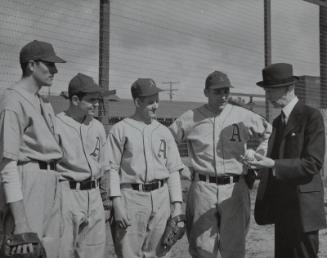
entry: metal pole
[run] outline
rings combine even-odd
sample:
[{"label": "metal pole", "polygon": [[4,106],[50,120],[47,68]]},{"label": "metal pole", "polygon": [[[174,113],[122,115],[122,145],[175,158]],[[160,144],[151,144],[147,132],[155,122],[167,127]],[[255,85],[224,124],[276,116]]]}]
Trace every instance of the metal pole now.
[{"label": "metal pole", "polygon": [[319,19],[320,33],[320,105],[323,109],[327,108],[327,7],[320,5],[319,9],[320,15]]},{"label": "metal pole", "polygon": [[[99,86],[105,89],[109,90],[109,55],[110,45],[109,47],[110,41],[110,0],[100,0],[99,32]],[[99,106],[99,117],[102,123],[106,115],[104,101],[102,100]]]},{"label": "metal pole", "polygon": [[[269,0],[264,0],[264,42],[265,46],[264,50],[265,54],[265,67],[271,64],[271,1]],[[266,118],[269,122],[270,117],[269,108],[269,103],[266,96],[265,100],[266,114]]]}]

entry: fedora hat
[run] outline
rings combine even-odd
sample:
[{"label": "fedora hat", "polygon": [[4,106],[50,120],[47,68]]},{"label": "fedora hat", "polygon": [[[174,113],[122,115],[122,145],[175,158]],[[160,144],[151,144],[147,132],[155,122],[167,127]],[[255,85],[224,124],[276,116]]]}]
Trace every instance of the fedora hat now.
[{"label": "fedora hat", "polygon": [[259,86],[263,88],[276,88],[285,87],[291,85],[299,79],[298,77],[293,75],[293,69],[291,64],[283,63],[276,63],[270,65],[266,67],[262,70],[262,74],[263,80],[256,83]]}]

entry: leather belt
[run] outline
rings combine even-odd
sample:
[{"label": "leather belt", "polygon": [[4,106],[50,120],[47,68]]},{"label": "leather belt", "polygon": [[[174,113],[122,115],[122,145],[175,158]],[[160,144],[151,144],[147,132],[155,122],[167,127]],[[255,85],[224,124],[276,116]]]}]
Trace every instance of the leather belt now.
[{"label": "leather belt", "polygon": [[75,181],[68,181],[69,183],[70,188],[74,190],[88,190],[93,189],[98,187],[101,179],[91,180],[87,179],[89,180],[79,181],[81,182]]},{"label": "leather belt", "polygon": [[47,161],[49,162],[41,161],[37,161],[39,165],[39,168],[42,170],[56,170],[56,163],[57,165],[56,161]]},{"label": "leather belt", "polygon": [[149,192],[158,189],[164,185],[166,181],[166,179],[161,179],[163,180],[159,180],[147,183],[142,184],[134,183],[129,184],[132,188],[134,190],[146,192]]},{"label": "leather belt", "polygon": [[239,175],[229,176],[217,176],[219,177],[204,175],[198,174],[198,179],[201,181],[209,182],[210,183],[214,183],[218,185],[223,185],[238,182],[240,178],[240,176]]}]

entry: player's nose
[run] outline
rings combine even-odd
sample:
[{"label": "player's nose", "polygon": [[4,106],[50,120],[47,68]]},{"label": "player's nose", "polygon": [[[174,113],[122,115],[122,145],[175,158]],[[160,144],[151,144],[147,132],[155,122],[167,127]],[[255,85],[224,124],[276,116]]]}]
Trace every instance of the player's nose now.
[{"label": "player's nose", "polygon": [[58,73],[57,67],[56,67],[55,63],[52,63],[48,65],[49,72],[53,75],[54,74]]},{"label": "player's nose", "polygon": [[158,101],[157,103],[156,101],[153,105],[153,109],[158,109],[159,105]]}]

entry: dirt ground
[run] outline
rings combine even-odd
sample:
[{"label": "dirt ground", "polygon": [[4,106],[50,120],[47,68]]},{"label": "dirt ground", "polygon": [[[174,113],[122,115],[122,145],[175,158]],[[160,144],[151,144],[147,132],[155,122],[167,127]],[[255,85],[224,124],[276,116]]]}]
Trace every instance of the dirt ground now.
[{"label": "dirt ground", "polygon": [[[259,226],[254,222],[253,215],[253,209],[257,186],[257,183],[251,193],[252,210],[251,219],[250,229],[247,238],[247,251],[246,258],[273,258],[274,256],[273,247],[274,249],[273,236],[273,226]],[[191,258],[188,252],[188,244],[185,235],[173,248],[171,258]],[[327,258],[327,229],[320,231],[320,258]],[[111,238],[108,241],[108,258],[116,258],[113,248]],[[188,183],[184,181],[184,193],[187,194],[187,187]],[[327,194],[325,190],[325,199],[327,202]],[[326,208],[326,215],[327,213],[327,206]]]}]

